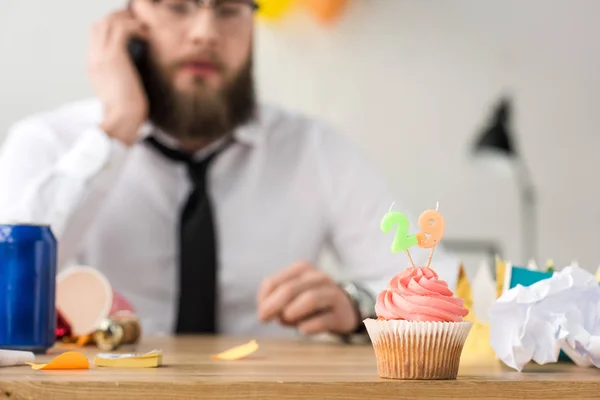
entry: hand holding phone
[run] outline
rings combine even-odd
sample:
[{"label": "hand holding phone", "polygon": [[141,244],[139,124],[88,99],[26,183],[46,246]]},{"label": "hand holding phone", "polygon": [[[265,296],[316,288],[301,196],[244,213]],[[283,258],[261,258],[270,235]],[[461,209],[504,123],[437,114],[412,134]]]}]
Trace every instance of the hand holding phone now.
[{"label": "hand holding phone", "polygon": [[146,28],[140,21],[136,20],[131,11],[127,10],[114,13],[106,17],[95,25],[92,35],[89,58],[89,74],[97,95],[102,103],[104,110],[104,117],[101,127],[108,135],[117,139],[128,145],[132,145],[137,142],[139,129],[148,117],[148,102],[136,64],[132,56],[137,57],[138,62],[143,57],[145,52],[143,40],[147,38]]}]

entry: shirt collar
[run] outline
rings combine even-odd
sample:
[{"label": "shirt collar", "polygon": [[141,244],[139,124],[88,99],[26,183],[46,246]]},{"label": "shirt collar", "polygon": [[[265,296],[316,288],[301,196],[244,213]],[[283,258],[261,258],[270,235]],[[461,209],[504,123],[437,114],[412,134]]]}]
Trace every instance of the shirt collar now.
[{"label": "shirt collar", "polygon": [[[242,144],[252,147],[258,146],[264,138],[264,132],[260,132],[264,115],[257,109],[257,115],[247,123],[235,129],[233,134],[234,140]],[[141,142],[151,135],[157,139],[162,144],[173,149],[179,149],[178,141],[152,124],[149,120],[140,127],[138,136]],[[198,151],[194,157],[202,158],[208,153],[212,152],[216,148],[220,147],[227,139],[221,138],[208,146]]]},{"label": "shirt collar", "polygon": [[265,116],[261,108],[257,106],[256,114],[250,121],[236,129],[234,133],[234,138],[238,141],[244,144],[252,147],[260,145],[263,140],[264,140],[266,132],[264,132],[265,120]]}]

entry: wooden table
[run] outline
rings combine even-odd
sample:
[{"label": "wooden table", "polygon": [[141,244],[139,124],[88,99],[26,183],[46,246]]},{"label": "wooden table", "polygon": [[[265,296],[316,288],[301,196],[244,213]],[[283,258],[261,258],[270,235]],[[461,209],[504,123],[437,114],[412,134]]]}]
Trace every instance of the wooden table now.
[{"label": "wooden table", "polygon": [[[164,367],[152,369],[126,370],[98,368],[82,371],[33,371],[29,366],[0,368],[0,398],[21,399],[83,399],[87,400],[152,399],[297,399],[329,399],[360,400],[414,398],[434,399],[445,398],[496,398],[500,399],[525,398],[529,399],[600,398],[600,371],[596,369],[583,369],[570,364],[558,364],[542,366],[532,365],[523,373],[512,371],[493,361],[474,362],[463,359],[458,379],[454,381],[396,381],[380,379],[377,374],[374,355],[370,345],[346,345],[300,340],[259,340],[260,350],[246,360],[232,361],[213,361],[209,355],[245,342],[248,338],[188,338],[147,339],[136,349],[143,352],[158,348],[164,350]],[[86,353],[93,359],[95,349],[85,349]],[[50,356],[39,357],[41,363],[50,360]]]}]

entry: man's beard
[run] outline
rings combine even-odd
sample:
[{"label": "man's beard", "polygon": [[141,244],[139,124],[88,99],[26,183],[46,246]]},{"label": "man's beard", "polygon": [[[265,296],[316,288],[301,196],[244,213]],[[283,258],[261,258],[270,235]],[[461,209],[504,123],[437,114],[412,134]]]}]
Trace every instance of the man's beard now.
[{"label": "man's beard", "polygon": [[204,82],[198,80],[196,89],[187,93],[176,90],[167,75],[149,58],[138,64],[143,84],[149,101],[149,119],[154,125],[165,133],[181,141],[193,141],[202,140],[211,141],[232,133],[235,128],[246,123],[254,117],[257,106],[254,82],[252,71],[252,57],[231,81],[226,84],[224,88],[216,92],[209,92]]}]

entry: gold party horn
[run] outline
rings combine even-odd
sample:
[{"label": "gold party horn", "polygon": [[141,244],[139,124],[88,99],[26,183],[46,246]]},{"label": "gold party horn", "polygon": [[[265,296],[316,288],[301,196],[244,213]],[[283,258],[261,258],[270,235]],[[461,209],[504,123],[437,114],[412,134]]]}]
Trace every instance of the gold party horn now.
[{"label": "gold party horn", "polygon": [[138,342],[141,336],[141,326],[139,320],[133,315],[130,314],[126,315],[116,315],[103,319],[94,334],[94,340],[99,349],[105,351],[112,351],[123,345],[134,344]]}]

